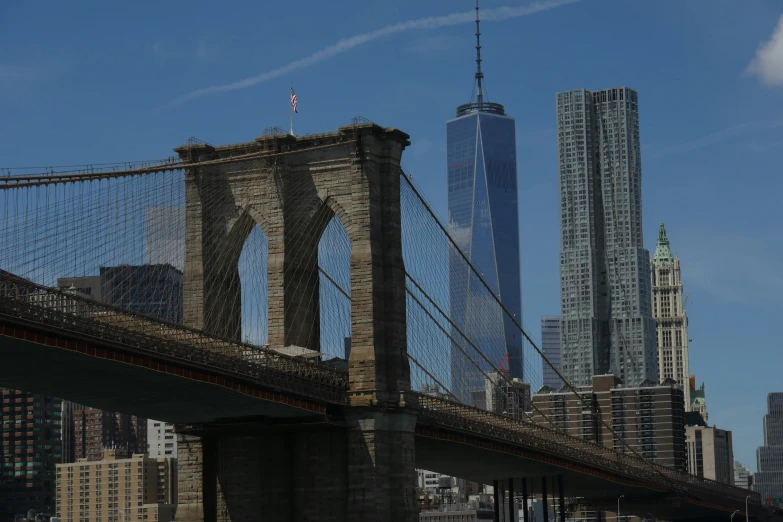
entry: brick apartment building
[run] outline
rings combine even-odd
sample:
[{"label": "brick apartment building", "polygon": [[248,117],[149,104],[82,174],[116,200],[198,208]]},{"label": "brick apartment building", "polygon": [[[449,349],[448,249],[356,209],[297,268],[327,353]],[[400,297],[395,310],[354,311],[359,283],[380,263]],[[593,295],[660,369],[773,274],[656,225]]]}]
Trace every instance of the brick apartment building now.
[{"label": "brick apartment building", "polygon": [[[620,452],[629,452],[620,437],[635,451],[654,462],[683,471],[687,471],[684,413],[684,396],[682,386],[670,379],[659,384],[646,380],[637,386],[623,385],[620,379],[611,374],[592,377],[592,386],[583,386],[575,388],[583,400],[579,400],[570,389],[554,390],[546,386],[533,396],[533,403],[539,411],[532,412],[534,420],[544,426],[553,426],[565,430],[569,435],[596,442]],[[600,419],[593,416],[592,409],[597,411]],[[604,423],[612,428],[617,435],[607,428]]]}]

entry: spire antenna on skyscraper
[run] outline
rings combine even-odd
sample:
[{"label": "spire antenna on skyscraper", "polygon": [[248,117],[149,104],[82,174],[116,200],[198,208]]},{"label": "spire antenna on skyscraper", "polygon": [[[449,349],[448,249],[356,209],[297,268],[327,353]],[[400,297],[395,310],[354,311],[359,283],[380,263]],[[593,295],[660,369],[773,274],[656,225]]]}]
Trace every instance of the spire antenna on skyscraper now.
[{"label": "spire antenna on skyscraper", "polygon": [[477,103],[481,104],[483,101],[482,84],[483,74],[481,70],[481,62],[480,27],[479,4],[479,0],[476,0],[476,56],[476,60],[477,70],[475,74],[475,78],[477,83]]},{"label": "spire antenna on skyscraper", "polygon": [[475,37],[476,35],[476,43],[475,47],[476,51],[476,70],[475,74],[476,100],[471,99],[470,103],[464,104],[457,107],[457,117],[463,116],[475,112],[480,112],[496,114],[501,116],[505,115],[505,110],[502,104],[485,101],[484,90],[484,74],[481,68],[482,59],[481,56],[481,41],[479,0],[476,0],[475,6],[476,16],[475,20],[476,26]]}]

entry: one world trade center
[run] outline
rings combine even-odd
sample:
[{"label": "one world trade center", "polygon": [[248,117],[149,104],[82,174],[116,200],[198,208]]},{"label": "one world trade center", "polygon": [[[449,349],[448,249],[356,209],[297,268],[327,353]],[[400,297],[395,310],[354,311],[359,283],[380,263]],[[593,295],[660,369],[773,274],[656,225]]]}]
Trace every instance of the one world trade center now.
[{"label": "one world trade center", "polygon": [[[480,406],[488,375],[498,368],[509,371],[511,378],[523,379],[523,342],[521,333],[513,322],[521,323],[520,257],[515,134],[515,120],[505,114],[503,105],[487,101],[482,93],[483,75],[481,68],[478,2],[476,8],[476,32],[477,70],[475,74],[476,99],[457,108],[456,118],[447,122],[448,202],[448,224],[450,233],[461,252],[451,251],[449,258],[449,288],[451,315],[454,320],[451,353],[451,389],[461,401]],[[501,298],[502,308],[492,297],[486,287]],[[465,258],[477,269],[481,279],[470,269]]]}]

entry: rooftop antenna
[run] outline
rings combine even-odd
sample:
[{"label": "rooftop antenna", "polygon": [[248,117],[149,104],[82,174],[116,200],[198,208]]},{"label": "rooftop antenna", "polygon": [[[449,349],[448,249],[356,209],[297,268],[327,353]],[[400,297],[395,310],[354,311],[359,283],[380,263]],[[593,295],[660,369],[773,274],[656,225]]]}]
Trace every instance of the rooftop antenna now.
[{"label": "rooftop antenna", "polygon": [[481,71],[481,57],[480,52],[481,48],[480,41],[480,29],[479,6],[479,0],[476,0],[476,44],[477,58],[476,57],[477,70],[475,76],[477,83],[477,103],[479,104],[483,103],[482,83],[483,75]]},{"label": "rooftop antenna", "polygon": [[505,112],[502,104],[489,102],[484,100],[483,83],[484,75],[481,69],[481,62],[480,23],[479,0],[476,0],[475,8],[476,14],[475,22],[476,24],[476,57],[475,88],[476,100],[473,99],[473,93],[471,93],[471,98],[469,103],[458,105],[456,113],[457,117],[465,116],[477,112],[494,114],[504,116]]}]

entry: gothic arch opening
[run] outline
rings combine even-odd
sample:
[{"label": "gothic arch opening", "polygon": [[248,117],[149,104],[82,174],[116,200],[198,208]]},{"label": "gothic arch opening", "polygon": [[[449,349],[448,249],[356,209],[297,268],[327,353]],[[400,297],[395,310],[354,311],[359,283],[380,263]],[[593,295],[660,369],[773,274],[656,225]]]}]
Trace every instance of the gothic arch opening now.
[{"label": "gothic arch opening", "polygon": [[330,212],[331,218],[321,234],[318,247],[319,284],[320,348],[324,360],[335,358],[347,359],[350,349],[351,327],[351,304],[350,265],[351,243],[345,227],[337,215]]},{"label": "gothic arch opening", "polygon": [[268,343],[268,242],[260,226],[254,224],[248,234],[241,251],[238,262],[238,268],[241,290],[241,340],[254,345],[260,346]]}]

